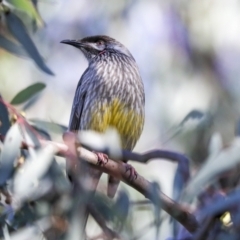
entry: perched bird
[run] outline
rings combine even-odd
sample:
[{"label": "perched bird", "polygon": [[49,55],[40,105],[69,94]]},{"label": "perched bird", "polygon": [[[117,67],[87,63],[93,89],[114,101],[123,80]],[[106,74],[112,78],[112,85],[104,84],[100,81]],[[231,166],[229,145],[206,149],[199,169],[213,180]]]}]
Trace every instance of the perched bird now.
[{"label": "perched bird", "polygon": [[[145,98],[144,89],[140,74],[135,60],[127,48],[122,44],[114,39],[107,36],[98,35],[84,38],[80,40],[64,40],[60,42],[71,45],[81,50],[88,61],[88,67],[81,77],[76,89],[75,96],[73,102],[69,126],[69,131],[88,130],[93,130],[99,132],[105,132],[108,127],[113,127],[118,131],[121,141],[122,149],[127,150],[132,150],[141,135],[144,123],[144,112]],[[110,176],[109,181],[108,196],[114,197],[119,181]],[[100,164],[104,164],[104,155],[98,154]]]}]

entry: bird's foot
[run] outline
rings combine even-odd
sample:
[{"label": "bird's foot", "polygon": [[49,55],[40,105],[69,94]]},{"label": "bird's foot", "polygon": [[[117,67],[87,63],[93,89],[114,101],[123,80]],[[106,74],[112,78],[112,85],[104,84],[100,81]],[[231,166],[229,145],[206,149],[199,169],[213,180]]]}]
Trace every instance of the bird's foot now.
[{"label": "bird's foot", "polygon": [[126,167],[126,172],[130,171],[128,172],[130,172],[129,176],[129,180],[132,181],[136,179],[138,175],[134,167],[129,164],[126,163],[125,165]]},{"label": "bird's foot", "polygon": [[103,166],[107,164],[108,163],[108,159],[109,159],[107,154],[106,154],[99,152],[93,152],[97,155],[98,161],[97,165]]}]

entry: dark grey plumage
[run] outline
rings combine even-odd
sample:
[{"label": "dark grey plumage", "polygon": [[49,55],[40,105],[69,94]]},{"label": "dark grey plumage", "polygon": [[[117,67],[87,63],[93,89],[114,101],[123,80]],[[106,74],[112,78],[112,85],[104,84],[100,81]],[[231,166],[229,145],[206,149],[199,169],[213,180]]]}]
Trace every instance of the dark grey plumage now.
[{"label": "dark grey plumage", "polygon": [[77,40],[65,40],[61,43],[71,44],[81,50],[87,59],[89,64],[82,76],[77,86],[73,103],[69,126],[69,130],[73,131],[82,130],[94,130],[100,132],[104,132],[108,127],[112,127],[116,128],[120,136],[123,149],[132,150],[140,136],[143,128],[144,120],[144,104],[145,100],[144,93],[144,89],[137,65],[133,57],[126,47],[114,39],[107,36],[93,36]]}]

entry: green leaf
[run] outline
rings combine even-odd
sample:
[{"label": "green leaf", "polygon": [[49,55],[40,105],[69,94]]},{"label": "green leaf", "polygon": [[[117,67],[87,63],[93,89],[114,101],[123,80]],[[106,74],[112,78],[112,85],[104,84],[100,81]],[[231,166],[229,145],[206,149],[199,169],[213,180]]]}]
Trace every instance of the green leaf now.
[{"label": "green leaf", "polygon": [[44,23],[42,19],[34,5],[32,1],[28,0],[7,0],[18,10],[23,11],[27,13],[34,22],[36,22],[37,27],[43,27],[44,25]]},{"label": "green leaf", "polygon": [[47,66],[40,55],[36,47],[28,34],[26,29],[21,19],[11,12],[8,12],[5,14],[6,18],[7,26],[12,35],[20,42],[26,51],[29,55],[35,62],[41,70],[51,75],[55,75],[53,73]]},{"label": "green leaf", "polygon": [[4,36],[0,34],[0,47],[8,51],[9,52],[19,56],[27,57],[28,56],[26,52],[23,48],[23,47],[15,43]]},{"label": "green leaf", "polygon": [[38,93],[43,90],[46,86],[44,83],[36,83],[34,84],[29,86],[23,90],[21,91],[12,99],[11,104],[15,105],[20,104],[25,102]]},{"label": "green leaf", "polygon": [[50,131],[54,133],[61,134],[65,132],[66,130],[67,132],[67,127],[63,125],[56,123],[42,120],[38,119],[27,119],[36,126],[41,128],[43,130],[48,131],[46,132]]},{"label": "green leaf", "polygon": [[37,8],[37,1],[39,0],[31,0],[32,4],[36,7],[34,8]]}]

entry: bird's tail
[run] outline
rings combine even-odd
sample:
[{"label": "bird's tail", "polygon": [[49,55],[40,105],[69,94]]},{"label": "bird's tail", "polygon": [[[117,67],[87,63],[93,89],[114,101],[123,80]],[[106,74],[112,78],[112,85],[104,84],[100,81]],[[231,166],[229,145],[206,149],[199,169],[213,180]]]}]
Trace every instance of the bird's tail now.
[{"label": "bird's tail", "polygon": [[89,175],[88,176],[88,183],[86,184],[90,184],[88,186],[89,190],[93,192],[94,194],[95,192],[97,187],[102,174],[101,170],[95,169],[90,166],[88,170],[85,174]]},{"label": "bird's tail", "polygon": [[108,178],[108,182],[107,193],[108,197],[113,198],[114,198],[115,195],[117,191],[120,181],[120,180],[115,178],[115,177],[109,175]]},{"label": "bird's tail", "polygon": [[[100,179],[102,174],[102,172],[100,170],[92,168],[91,166],[88,166],[88,170],[87,168],[84,174],[86,179],[86,184],[88,184],[88,188],[91,192],[91,196],[90,194],[89,200],[91,200],[90,198],[94,196]],[[83,215],[83,219],[84,229],[85,229],[88,219],[89,214],[89,210],[86,206],[82,213]]]}]

